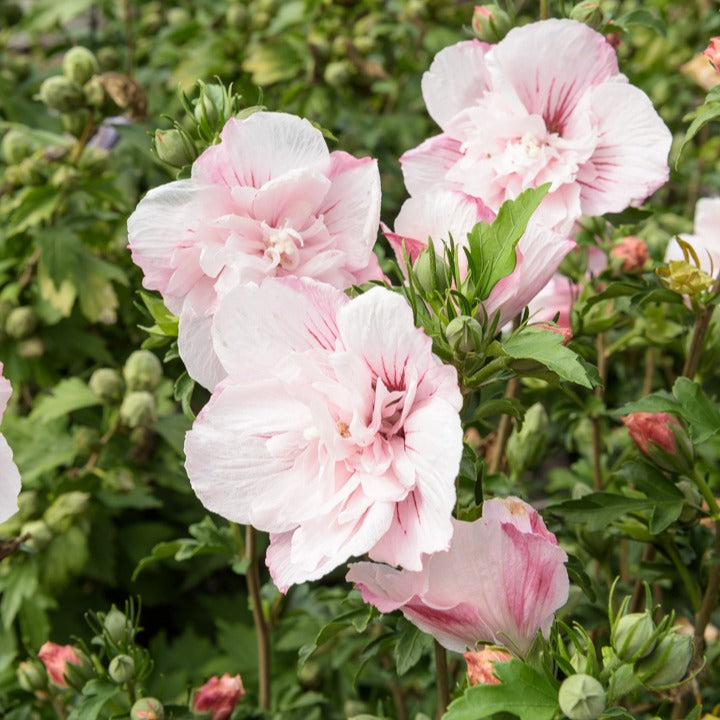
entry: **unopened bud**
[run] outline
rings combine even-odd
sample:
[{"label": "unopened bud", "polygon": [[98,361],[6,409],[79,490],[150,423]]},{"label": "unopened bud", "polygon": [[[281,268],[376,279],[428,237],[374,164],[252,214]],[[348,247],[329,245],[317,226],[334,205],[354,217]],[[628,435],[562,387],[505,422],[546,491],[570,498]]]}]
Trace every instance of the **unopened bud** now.
[{"label": "unopened bud", "polygon": [[10,129],[3,137],[1,145],[2,155],[4,160],[7,165],[17,164],[26,158],[30,156],[35,149],[35,144],[31,136],[27,133],[20,130]]},{"label": "unopened bud", "polygon": [[174,128],[167,130],[157,130],[155,134],[155,140],[154,145],[157,156],[162,161],[175,168],[181,168],[193,162],[197,156],[197,151],[191,139],[184,133],[178,129]]},{"label": "unopened bud", "polygon": [[512,27],[512,24],[509,15],[496,4],[492,3],[475,7],[472,20],[472,27],[479,39],[485,42],[492,43],[500,42]]},{"label": "unopened bud", "polygon": [[116,48],[109,46],[105,46],[97,49],[97,57],[100,68],[105,71],[115,70],[120,64],[120,56]]},{"label": "unopened bud", "polygon": [[48,546],[53,538],[53,534],[45,521],[41,520],[33,520],[24,524],[21,529],[21,534],[30,536],[27,541],[27,545],[37,550],[41,550]]},{"label": "unopened bud", "polygon": [[230,5],[226,11],[225,20],[228,27],[239,29],[245,27],[249,18],[249,11],[242,3],[235,3],[237,4]]},{"label": "unopened bud", "polygon": [[642,453],[648,457],[657,465],[664,470],[675,473],[682,473],[687,472],[694,466],[694,448],[685,428],[679,420],[670,414],[663,412],[659,413],[635,412],[620,419],[627,427],[631,437]]},{"label": "unopened bud", "polygon": [[103,628],[108,637],[113,643],[118,644],[124,642],[132,637],[133,633],[133,629],[129,622],[129,620],[125,614],[113,606],[104,617],[103,624]]},{"label": "unopened bud", "polygon": [[429,295],[436,291],[444,293],[447,288],[447,282],[445,272],[445,266],[443,260],[438,256],[434,256],[434,263],[431,254],[433,252],[430,248],[426,248],[418,256],[413,266],[413,271],[421,288]]},{"label": "unopened bud", "polygon": [[37,327],[37,317],[33,309],[28,306],[23,306],[14,309],[9,313],[5,323],[5,331],[9,337],[16,339],[20,339],[31,335]]},{"label": "unopened bud", "polygon": [[54,172],[50,179],[50,186],[59,190],[65,190],[75,188],[79,183],[81,176],[77,169],[71,166],[66,165],[62,165]]},{"label": "unopened bud", "polygon": [[497,648],[487,647],[477,651],[470,651],[463,654],[467,664],[467,671],[469,683],[473,685],[483,684],[487,685],[492,684],[499,684],[500,681],[496,675],[494,666],[495,662],[509,661],[513,658],[507,651]]},{"label": "unopened bud", "polygon": [[86,492],[76,491],[71,491],[58,496],[46,510],[43,517],[50,529],[56,532],[65,530],[71,525],[74,518],[83,513],[86,509],[90,498],[90,494]]},{"label": "unopened bud", "polygon": [[654,636],[656,627],[649,613],[631,613],[620,617],[613,629],[611,641],[616,654],[623,662],[634,662],[647,656],[655,648],[656,640]]},{"label": "unopened bud", "polygon": [[600,30],[604,24],[605,20],[603,11],[600,4],[599,0],[583,0],[574,6],[569,13],[569,17],[574,20],[581,22],[596,30]]},{"label": "unopened bud", "polygon": [[133,658],[125,654],[121,654],[113,658],[108,667],[108,673],[112,680],[119,684],[123,684],[133,680],[135,673],[135,664]]},{"label": "unopened bud", "polygon": [[199,125],[207,125],[212,130],[220,130],[229,118],[229,114],[231,103],[227,90],[221,84],[201,84],[201,90],[195,104],[194,112],[194,116]]},{"label": "unopened bud", "polygon": [[79,108],[67,113],[63,113],[60,118],[63,130],[77,138],[81,137],[85,131],[90,118],[90,111],[86,108]]},{"label": "unopened bud", "polygon": [[93,372],[88,383],[91,390],[104,402],[108,403],[120,400],[125,390],[125,384],[119,372],[112,368],[99,368]]},{"label": "unopened bud", "polygon": [[150,392],[144,391],[135,391],[127,394],[124,398],[120,408],[120,417],[123,423],[128,427],[132,429],[138,427],[147,427],[151,425],[156,418],[156,406],[154,397]]},{"label": "unopened bud", "polygon": [[85,101],[85,98],[82,86],[64,76],[53,76],[45,80],[41,85],[39,91],[39,99],[48,107],[63,113],[67,113],[82,107]]},{"label": "unopened bud", "polygon": [[541,403],[536,403],[527,410],[520,428],[515,427],[507,443],[507,458],[510,469],[514,476],[520,476],[537,465],[545,449],[548,433],[549,422],[547,414]]},{"label": "unopened bud", "polygon": [[123,368],[123,373],[128,389],[132,391],[139,390],[153,390],[161,383],[163,375],[161,363],[155,354],[148,350],[142,349],[133,352],[127,359]]},{"label": "unopened bud", "polygon": [[634,236],[627,236],[621,240],[618,244],[613,247],[610,253],[611,258],[615,259],[621,265],[623,272],[638,272],[642,270],[648,259],[649,255],[646,241]]},{"label": "unopened bud", "polygon": [[474,352],[482,343],[483,332],[482,327],[474,318],[467,316],[460,316],[455,318],[447,325],[446,332],[446,336],[449,344],[453,351],[463,354],[469,354]]},{"label": "unopened bud", "polygon": [[600,682],[591,676],[584,674],[576,674],[565,679],[560,687],[558,699],[561,710],[571,720],[596,720],[604,711],[606,704],[605,692]]},{"label": "unopened bud", "polygon": [[329,62],[326,66],[323,75],[324,80],[327,85],[337,88],[342,86],[349,81],[354,69],[348,60],[342,59]]},{"label": "unopened bud", "polygon": [[37,691],[46,690],[48,681],[47,673],[42,663],[30,660],[19,663],[17,674],[18,683],[23,690],[33,693]]},{"label": "unopened bud", "polygon": [[720,36],[711,38],[709,46],[704,50],[703,55],[708,58],[708,59],[716,71],[720,71]]},{"label": "unopened bud", "polygon": [[97,59],[93,52],[86,48],[81,46],[77,46],[72,48],[66,52],[62,62],[62,69],[65,76],[69,79],[81,85],[88,81],[91,77],[99,72],[99,64]]},{"label": "unopened bud", "polygon": [[31,337],[19,341],[16,347],[17,356],[30,360],[37,359],[43,356],[45,351],[44,343],[40,337]]},{"label": "unopened bud", "polygon": [[638,678],[646,687],[652,690],[667,689],[680,683],[684,677],[694,654],[694,646],[690,635],[671,632],[662,639],[650,655],[636,664],[635,671]]},{"label": "unopened bud", "polygon": [[158,700],[151,697],[140,699],[134,703],[131,709],[130,716],[131,720],[164,720],[164,709],[162,703]]}]

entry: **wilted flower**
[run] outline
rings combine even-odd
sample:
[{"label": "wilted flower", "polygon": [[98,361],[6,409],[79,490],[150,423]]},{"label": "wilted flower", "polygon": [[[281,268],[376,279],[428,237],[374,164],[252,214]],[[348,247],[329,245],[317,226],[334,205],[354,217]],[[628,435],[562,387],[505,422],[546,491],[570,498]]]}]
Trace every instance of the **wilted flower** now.
[{"label": "wilted flower", "polygon": [[[696,203],[694,219],[694,233],[690,235],[680,235],[681,239],[690,244],[696,253],[702,271],[709,275],[717,273],[720,268],[720,198],[702,198]],[[665,255],[665,262],[685,260],[685,256],[681,246],[674,237],[668,244]]]},{"label": "wilted flower", "polygon": [[467,672],[470,685],[487,684],[499,684],[499,680],[495,674],[494,669],[494,663],[498,661],[508,661],[513,657],[506,651],[498,648],[490,647],[484,647],[479,650],[465,652],[463,656],[467,664]]},{"label": "wilted flower", "polygon": [[48,641],[41,646],[38,656],[43,663],[51,680],[57,685],[61,687],[67,687],[68,684],[65,678],[69,664],[80,666],[82,665],[82,659],[79,654],[77,648],[71,645],[61,645]]},{"label": "wilted flower", "polygon": [[567,556],[535,510],[517,497],[487,500],[483,506],[483,517],[473,522],[453,520],[454,531],[449,551],[424,556],[420,571],[399,570],[379,563],[362,562],[351,565],[346,578],[361,590],[364,600],[385,613],[400,609],[405,617],[448,649],[460,652],[481,642],[500,644],[524,656],[540,629],[546,637],[555,613],[567,600],[569,587],[568,576],[564,566]]},{"label": "wilted flower", "polygon": [[225,374],[211,349],[210,330],[219,295],[241,283],[261,281],[266,276],[308,276],[342,289],[382,276],[372,248],[376,240],[380,208],[380,182],[376,161],[369,158],[357,159],[341,151],[329,153],[323,135],[306,120],[283,113],[257,112],[244,119],[231,118],[221,133],[221,143],[208,148],[193,164],[190,179],[172,182],[149,191],[128,221],[129,245],[135,262],[144,270],[144,287],[160,291],[169,309],[179,316],[179,350],[191,376],[211,390]]},{"label": "wilted flower", "polygon": [[[18,508],[17,498],[21,488],[21,481],[19,472],[13,460],[13,453],[4,437],[0,434],[0,522],[4,521],[17,512]],[[2,376],[3,366],[0,362],[0,419],[7,406],[8,401],[12,393],[12,388],[10,382]]]},{"label": "wilted flower", "polygon": [[710,62],[717,71],[720,71],[720,37],[712,37],[708,46],[704,51],[703,54]]},{"label": "wilted flower", "polygon": [[647,245],[645,241],[634,236],[627,236],[621,240],[618,244],[613,247],[610,253],[611,257],[615,258],[622,261],[622,270],[626,272],[630,272],[642,270],[649,257]]},{"label": "wilted flower", "polygon": [[228,672],[219,677],[214,676],[198,689],[194,697],[193,708],[196,712],[212,712],[211,720],[227,720],[238,702],[245,693],[240,674],[231,677]]},{"label": "wilted flower", "polygon": [[504,200],[515,198],[522,190],[551,182],[550,191],[535,215],[545,224],[566,232],[581,214],[600,215],[638,204],[667,181],[671,134],[642,90],[630,85],[618,70],[616,53],[601,34],[576,21],[552,19],[512,29],[497,45],[489,46],[476,40],[461,42],[441,51],[423,77],[422,88],[428,111],[443,131],[402,156],[401,162],[406,185],[412,196],[437,188],[457,189],[480,199],[496,212]]},{"label": "wilted flower", "polygon": [[272,533],[266,560],[276,585],[284,591],[292,584],[319,578],[352,556],[368,552],[372,558],[420,570],[422,554],[447,549],[452,532],[450,517],[455,500],[455,480],[462,451],[462,432],[458,413],[462,404],[455,368],[444,365],[432,354],[432,341],[413,325],[412,310],[401,296],[379,287],[351,300],[332,286],[306,279],[266,279],[260,286],[239,286],[220,301],[213,325],[214,346],[227,377],[219,384],[185,439],[186,467],[194,490],[205,507],[227,518]]}]

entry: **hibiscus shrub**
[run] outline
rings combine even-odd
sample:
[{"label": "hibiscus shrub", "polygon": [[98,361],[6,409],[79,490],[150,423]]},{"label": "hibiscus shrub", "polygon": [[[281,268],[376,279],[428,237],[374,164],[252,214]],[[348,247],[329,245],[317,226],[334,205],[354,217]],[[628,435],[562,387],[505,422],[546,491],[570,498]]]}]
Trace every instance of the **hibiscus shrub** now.
[{"label": "hibiscus shrub", "polygon": [[450,3],[434,0],[63,3],[40,0],[0,6],[0,524],[0,714],[9,720],[328,718],[584,720],[715,717],[720,704],[718,595],[720,590],[720,385],[717,380],[720,198],[718,151],[720,19],[707,2]]}]

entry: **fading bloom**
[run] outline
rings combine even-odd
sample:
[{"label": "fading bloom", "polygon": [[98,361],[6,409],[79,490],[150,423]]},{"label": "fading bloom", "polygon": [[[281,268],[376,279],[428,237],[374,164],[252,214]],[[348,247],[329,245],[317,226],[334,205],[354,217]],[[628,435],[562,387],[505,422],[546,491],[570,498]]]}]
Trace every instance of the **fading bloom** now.
[{"label": "fading bloom", "polygon": [[647,245],[645,241],[634,236],[627,236],[621,240],[618,244],[613,247],[610,253],[611,257],[615,258],[622,261],[622,270],[626,272],[641,271],[649,257]]},{"label": "fading bloom", "polygon": [[720,71],[720,36],[711,38],[709,46],[704,50],[703,54],[710,62],[716,71]]},{"label": "fading bloom", "polygon": [[[394,233],[384,227],[384,234],[395,251],[399,264],[403,267],[403,246],[413,262],[428,243],[428,237],[432,238],[437,252],[441,253],[443,244],[448,243],[451,235],[459,250],[458,259],[461,275],[467,273],[467,258],[463,249],[469,247],[467,235],[479,221],[492,223],[496,215],[480,201],[461,192],[440,190],[412,197],[405,201],[395,221]],[[548,282],[564,257],[575,245],[574,241],[532,221],[516,247],[516,266],[512,273],[499,281],[483,304],[490,320],[499,311],[501,326],[517,315]]]},{"label": "fading bloom", "polygon": [[292,584],[319,578],[351,557],[368,552],[373,559],[420,570],[422,554],[447,549],[452,532],[451,513],[455,500],[455,480],[462,451],[462,432],[458,413],[462,404],[455,368],[442,364],[432,353],[432,340],[414,326],[412,312],[403,297],[379,287],[351,300],[341,291],[309,279],[268,279],[259,286],[240,286],[225,296],[218,307],[213,326],[215,347],[226,374],[185,439],[186,467],[194,490],[205,507],[231,520],[269,532],[271,541],[266,560],[276,585],[284,592]]},{"label": "fading bloom", "polygon": [[[4,437],[0,434],[0,523],[18,512],[18,504],[17,500],[21,487],[21,478],[17,467],[13,459],[13,453]],[[0,362],[0,419],[3,415],[12,392],[12,387],[9,381],[2,376],[3,366]]]},{"label": "fading bloom", "polygon": [[231,677],[228,672],[219,677],[214,676],[198,689],[194,697],[193,708],[195,712],[212,712],[210,720],[228,720],[239,700],[244,696],[245,692],[240,674]]},{"label": "fading bloom", "polygon": [[481,650],[465,652],[463,656],[467,664],[467,672],[470,685],[486,684],[499,684],[500,682],[494,671],[494,662],[510,661],[512,657],[507,651],[492,647],[483,647]]},{"label": "fading bloom", "polygon": [[522,655],[526,655],[539,629],[546,638],[555,613],[567,600],[569,588],[568,576],[564,566],[567,556],[535,510],[517,497],[487,500],[483,506],[483,517],[473,522],[453,521],[454,531],[450,548],[447,552],[437,552],[424,558],[422,569],[418,571],[399,570],[380,564],[365,562],[352,564],[346,578],[361,590],[364,600],[384,613],[400,609],[408,620],[448,649],[461,652],[482,642],[502,645]]},{"label": "fading bloom", "polygon": [[[711,276],[717,273],[720,268],[720,198],[700,198],[696,204],[694,220],[694,231],[692,235],[681,235],[682,239],[689,243],[697,254],[701,270]],[[684,255],[678,241],[674,237],[668,244],[665,255],[665,262],[684,260]]]},{"label": "fading bloom", "polygon": [[48,641],[42,645],[38,653],[38,657],[43,663],[51,680],[57,685],[61,687],[69,687],[65,677],[69,664],[80,666],[82,665],[82,660],[76,648],[71,645],[61,645]]},{"label": "fading bloom", "polygon": [[524,189],[551,182],[551,188],[536,214],[536,219],[565,233],[580,214],[599,215],[639,204],[667,180],[671,135],[644,92],[630,85],[618,69],[616,53],[601,34],[576,21],[552,19],[512,29],[500,43],[490,46],[478,41],[464,41],[440,51],[423,77],[422,88],[428,111],[443,131],[402,156],[401,163],[407,188],[412,196],[437,188],[458,189],[480,199],[496,212],[504,200],[516,198]]},{"label": "fading bloom", "polygon": [[376,160],[369,158],[357,159],[341,151],[329,152],[321,132],[305,120],[283,113],[257,112],[244,119],[231,118],[221,133],[221,143],[208,148],[193,164],[191,178],[156,187],[146,195],[128,221],[129,244],[134,260],[144,272],[144,287],[159,291],[169,309],[179,316],[179,350],[191,376],[210,390],[224,376],[223,369],[211,349],[210,329],[219,296],[239,284],[258,283],[267,276],[309,276],[340,289],[382,276],[373,249],[379,224],[380,183]]}]

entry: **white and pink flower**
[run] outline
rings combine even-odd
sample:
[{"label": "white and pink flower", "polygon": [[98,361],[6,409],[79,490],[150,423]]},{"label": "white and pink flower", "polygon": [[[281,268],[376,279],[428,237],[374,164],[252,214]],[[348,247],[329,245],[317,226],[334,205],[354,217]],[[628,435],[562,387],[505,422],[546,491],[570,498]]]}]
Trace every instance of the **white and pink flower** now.
[{"label": "white and pink flower", "polygon": [[552,19],[513,29],[495,46],[476,41],[464,41],[440,51],[423,77],[422,88],[428,111],[443,131],[402,156],[401,161],[405,182],[411,196],[438,188],[457,189],[481,200],[496,212],[504,200],[516,198],[522,190],[550,182],[550,190],[535,217],[564,233],[581,214],[598,215],[639,204],[667,180],[671,134],[644,93],[619,73],[615,51],[602,35],[577,21]]},{"label": "white and pink flower", "polygon": [[229,120],[221,134],[221,143],[207,149],[193,164],[191,179],[172,182],[149,191],[128,221],[129,244],[134,260],[144,272],[144,287],[159,291],[169,309],[179,316],[179,351],[192,377],[211,390],[223,376],[223,369],[211,350],[210,329],[219,295],[241,283],[258,282],[268,276],[307,276],[341,289],[382,276],[372,249],[377,237],[380,208],[380,180],[376,161],[370,158],[357,159],[341,151],[329,152],[321,132],[305,120],[283,113],[257,112],[246,118]]},{"label": "white and pink flower", "polygon": [[284,591],[292,584],[319,578],[354,555],[368,552],[373,559],[420,570],[422,554],[447,549],[452,533],[451,514],[455,500],[455,480],[463,448],[459,413],[462,402],[455,369],[442,364],[432,353],[431,339],[414,326],[412,312],[403,297],[379,287],[352,300],[331,286],[306,279],[267,279],[259,286],[239,286],[222,298],[215,315],[212,334],[226,378],[219,384],[185,440],[186,467],[194,490],[205,507],[237,523],[248,524],[272,534],[266,560],[276,585]]},{"label": "white and pink flower", "polygon": [[420,571],[398,570],[383,564],[364,562],[351,565],[346,578],[361,590],[363,599],[385,614],[399,608],[408,620],[437,639],[447,649],[463,652],[481,642],[501,645],[521,655],[526,655],[539,629],[546,638],[555,613],[568,600],[569,577],[564,566],[567,556],[535,510],[517,497],[485,501],[481,518],[473,522],[453,520],[454,530],[451,546],[447,552],[437,552],[424,558]]},{"label": "white and pink flower", "polygon": [[[3,435],[0,436],[0,523],[18,512],[18,503],[17,499],[21,488],[21,478],[17,467],[13,459],[13,453]],[[10,382],[2,376],[3,366],[0,362],[0,419],[3,415],[12,392],[12,388]]]}]

